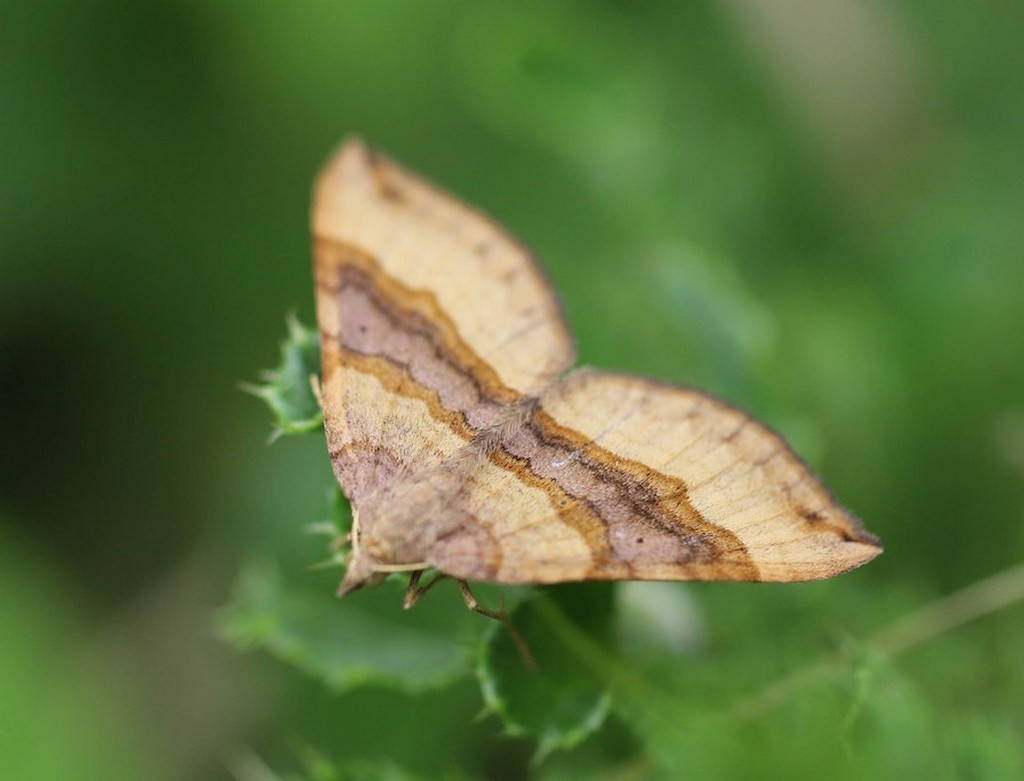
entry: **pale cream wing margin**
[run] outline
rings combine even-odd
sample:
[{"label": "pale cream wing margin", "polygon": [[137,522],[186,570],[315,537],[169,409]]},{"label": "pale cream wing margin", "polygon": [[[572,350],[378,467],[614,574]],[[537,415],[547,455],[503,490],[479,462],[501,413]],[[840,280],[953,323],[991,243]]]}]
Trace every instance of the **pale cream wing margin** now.
[{"label": "pale cream wing margin", "polygon": [[430,292],[453,323],[462,341],[485,363],[491,366],[505,386],[521,394],[536,394],[572,365],[575,347],[556,296],[529,251],[492,220],[379,155],[357,139],[344,143],[322,170],[315,188],[312,221],[314,237],[348,244],[371,256],[385,273],[408,288]]},{"label": "pale cream wing margin", "polygon": [[829,577],[864,564],[881,552],[881,547],[854,517],[837,505],[819,481],[778,435],[731,406],[703,393],[642,378],[580,368],[542,398],[542,409],[554,420],[628,462],[638,462],[685,484],[686,499],[703,520],[734,535],[744,546],[762,581],[801,581]]}]

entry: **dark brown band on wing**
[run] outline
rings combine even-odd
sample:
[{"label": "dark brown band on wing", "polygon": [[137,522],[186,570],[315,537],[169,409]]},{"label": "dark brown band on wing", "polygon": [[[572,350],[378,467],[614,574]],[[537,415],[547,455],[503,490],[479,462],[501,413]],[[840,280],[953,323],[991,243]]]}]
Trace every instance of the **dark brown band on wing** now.
[{"label": "dark brown band on wing", "polygon": [[593,442],[589,437],[558,423],[543,410],[538,410],[528,430],[537,436],[537,450],[557,449],[564,455],[545,468],[543,459],[531,458],[531,468],[555,480],[564,491],[574,497],[582,497],[606,525],[614,560],[639,564],[678,564],[700,579],[757,580],[759,575],[746,547],[734,533],[705,519],[690,502],[686,483],[641,463],[623,458]]},{"label": "dark brown band on wing", "polygon": [[[409,365],[417,359],[457,375],[454,382],[464,386],[475,386],[479,399],[508,406],[518,400],[519,394],[505,386],[493,368],[474,353],[459,336],[457,328],[431,292],[422,290],[411,290],[385,274],[374,259],[357,249],[337,242],[320,240],[335,257],[333,263],[317,263],[317,286],[338,296],[340,318],[338,339],[341,346],[369,355],[379,355],[384,346],[399,354],[389,356]],[[438,367],[437,362],[446,363],[448,367]]]},{"label": "dark brown band on wing", "polygon": [[[389,392],[424,401],[433,416],[476,444],[493,463],[509,471],[526,484],[545,491],[560,520],[581,535],[593,555],[590,577],[621,578],[631,576],[634,564],[676,564],[697,576],[756,581],[758,572],[741,541],[733,533],[704,519],[689,501],[686,484],[640,463],[624,460],[575,431],[559,424],[529,399],[506,387],[491,366],[481,360],[459,335],[456,327],[429,291],[411,290],[386,275],[372,258],[355,248],[331,241],[317,253],[334,261],[317,264],[317,287],[335,298],[339,313],[336,333],[323,332],[326,373],[335,359],[349,368],[376,377]],[[325,359],[329,350],[337,350],[330,362]]]}]

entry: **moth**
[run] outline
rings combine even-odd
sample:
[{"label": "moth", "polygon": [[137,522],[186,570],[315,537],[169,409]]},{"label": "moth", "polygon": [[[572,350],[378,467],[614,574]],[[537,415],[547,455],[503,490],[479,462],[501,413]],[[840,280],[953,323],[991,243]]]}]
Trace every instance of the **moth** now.
[{"label": "moth", "polygon": [[421,597],[420,576],[428,568],[457,580],[470,608],[505,620],[502,613],[478,606],[465,581],[531,584],[602,580],[804,581],[831,577],[860,566],[882,552],[879,541],[841,507],[780,436],[735,407],[702,392],[638,376],[589,368],[572,370],[575,343],[555,293],[532,254],[496,222],[380,155],[359,140],[348,140],[329,160],[317,179],[312,207],[317,315],[322,345],[321,397],[328,450],[334,473],[354,510],[347,567],[339,592],[342,596],[395,572],[412,573],[406,607]]}]

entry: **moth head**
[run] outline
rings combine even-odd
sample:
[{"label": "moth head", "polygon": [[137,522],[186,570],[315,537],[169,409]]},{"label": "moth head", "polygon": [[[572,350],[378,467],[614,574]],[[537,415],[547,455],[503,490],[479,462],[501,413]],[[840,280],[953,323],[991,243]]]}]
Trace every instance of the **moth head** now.
[{"label": "moth head", "polygon": [[373,558],[354,549],[347,563],[346,573],[337,591],[337,596],[342,597],[365,586],[377,585],[385,579],[387,572],[375,569]]},{"label": "moth head", "polygon": [[353,521],[351,533],[351,542],[352,546],[347,558],[345,575],[337,591],[337,596],[341,597],[368,585],[377,585],[385,578],[387,573],[379,570],[376,565],[380,562],[381,547],[371,539],[365,539],[361,521],[365,514],[357,506],[353,505]]},{"label": "moth head", "polygon": [[425,569],[430,565],[417,555],[423,548],[421,535],[411,534],[410,524],[404,520],[407,516],[380,512],[380,505],[371,505],[356,509],[354,513],[351,539],[352,545],[346,565],[346,573],[338,590],[338,595],[343,596],[364,586],[380,584],[390,573],[409,572]]}]

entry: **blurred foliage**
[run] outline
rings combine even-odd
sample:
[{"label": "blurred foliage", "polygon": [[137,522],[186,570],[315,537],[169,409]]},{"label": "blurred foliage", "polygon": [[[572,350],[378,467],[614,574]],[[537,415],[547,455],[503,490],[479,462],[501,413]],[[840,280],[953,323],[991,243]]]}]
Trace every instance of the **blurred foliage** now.
[{"label": "blurred foliage", "polygon": [[465,670],[468,663],[468,648],[441,625],[416,628],[362,611],[340,611],[330,593],[307,594],[286,591],[277,572],[268,566],[251,565],[240,580],[228,618],[224,620],[223,632],[229,640],[242,647],[261,646],[307,673],[315,675],[331,688],[343,691],[354,686],[376,683],[394,686],[411,692],[446,683]]},{"label": "blurred foliage", "polygon": [[4,629],[4,640],[0,647],[0,691],[4,708],[0,709],[0,753],[4,778],[98,780],[114,777],[161,779],[169,777],[146,756],[146,731],[132,721],[130,691],[115,684],[126,672],[99,647],[78,646],[86,631],[58,580],[42,570],[40,558],[9,532],[9,525],[0,526],[0,592],[6,596],[0,604],[0,620]]},{"label": "blurred foliage", "polygon": [[[716,2],[313,0],[298,4],[104,0],[3,2],[0,12],[0,548],[5,640],[0,644],[1,776],[16,778],[283,778],[725,778],[862,777],[1013,778],[1024,774],[1024,632],[1020,568],[1024,550],[1024,11],[1020,3]],[[399,580],[336,603],[337,569],[310,567],[333,554],[322,538],[302,532],[335,506],[322,497],[334,485],[319,436],[284,439],[268,451],[266,416],[236,386],[271,361],[283,311],[312,320],[307,203],[312,177],[335,143],[353,131],[496,217],[534,245],[564,300],[585,362],[701,386],[746,406],[784,432],[887,545],[872,565],[832,582],[791,586],[642,584],[505,591],[516,622],[545,653],[579,661],[558,683],[578,694],[579,743],[545,755],[548,724],[567,736],[557,688],[520,681],[507,636],[465,609],[449,582],[406,613]],[[212,636],[215,622],[236,641],[271,652],[238,654]],[[481,602],[494,605],[505,590],[480,586]]]}]

